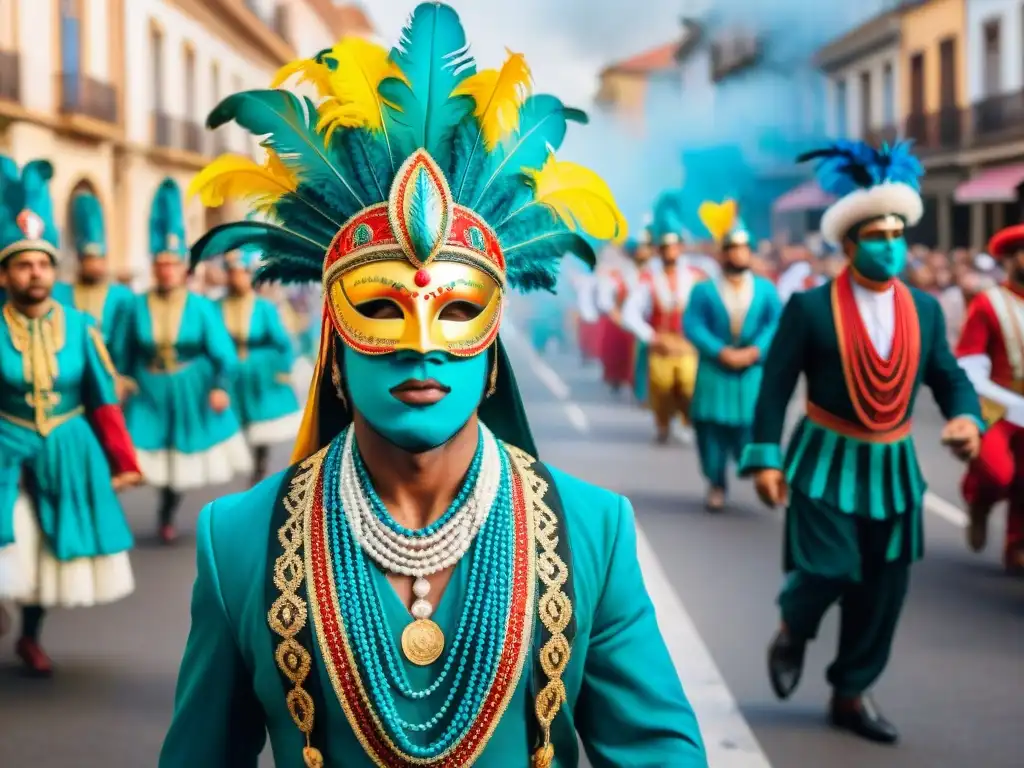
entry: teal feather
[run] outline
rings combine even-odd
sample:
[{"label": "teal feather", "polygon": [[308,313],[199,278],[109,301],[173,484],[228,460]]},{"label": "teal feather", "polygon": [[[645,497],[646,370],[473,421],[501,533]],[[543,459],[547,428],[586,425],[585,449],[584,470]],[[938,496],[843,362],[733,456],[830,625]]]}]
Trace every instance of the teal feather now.
[{"label": "teal feather", "polygon": [[440,191],[435,185],[426,169],[421,167],[417,171],[417,175],[412,188],[407,211],[401,213],[406,216],[406,225],[412,247],[420,261],[427,260],[443,235],[443,225],[444,207]]},{"label": "teal feather", "polygon": [[214,227],[195,243],[191,250],[191,263],[192,269],[203,261],[215,258],[239,249],[252,249],[260,252],[264,261],[261,270],[272,265],[277,265],[277,270],[296,274],[295,280],[318,281],[321,276],[324,256],[330,243],[319,242],[292,228],[266,222],[246,221],[225,224]]},{"label": "teal feather", "polygon": [[294,284],[314,283],[321,281],[321,265],[312,265],[306,260],[294,257],[281,256],[271,261],[265,261],[255,270],[252,280],[253,284],[258,285],[269,283]]},{"label": "teal feather", "polygon": [[53,166],[47,161],[31,161],[19,170],[17,163],[9,158],[0,156],[0,250],[26,239],[17,222],[18,216],[23,210],[30,210],[38,216],[44,227],[40,238],[55,248],[59,247],[59,234],[54,221],[54,208],[49,188],[49,182],[53,174]]},{"label": "teal feather", "polygon": [[[166,252],[184,253],[186,248],[186,238],[184,212],[181,190],[176,182],[169,177],[162,181],[155,194],[151,207],[149,224],[150,234],[150,254],[155,255]],[[177,241],[176,245],[170,245],[169,236],[174,236]]]},{"label": "teal feather", "polygon": [[284,222],[294,222],[296,226],[301,226],[303,234],[315,241],[330,243],[339,229],[334,224],[319,217],[310,217],[308,213],[308,206],[305,202],[290,195],[284,195],[274,204],[271,219]]},{"label": "teal feather", "polygon": [[33,211],[41,218],[45,226],[42,239],[54,245],[59,244],[59,232],[56,225],[56,220],[53,202],[49,187],[54,171],[52,163],[46,160],[34,160],[25,164],[21,173],[21,182],[24,192],[24,207]]},{"label": "teal feather", "polygon": [[544,206],[531,206],[511,217],[496,229],[506,257],[508,282],[517,290],[526,291],[539,289],[554,290],[562,257],[568,253],[574,254],[592,268],[596,260],[593,248],[585,237],[570,230],[552,210]]},{"label": "teal feather", "polygon": [[317,114],[315,104],[307,97],[299,97],[284,90],[263,90],[238,93],[224,99],[209,115],[207,125],[211,130],[233,121],[255,136],[264,137],[260,145],[274,150],[285,166],[295,173],[303,187],[315,189],[336,215],[336,224],[339,228],[345,220],[369,204],[356,191],[357,182],[343,174],[339,164],[331,156],[320,133],[316,130]]},{"label": "teal feather", "polygon": [[336,157],[342,158],[344,164],[351,172],[351,176],[357,185],[358,192],[371,203],[386,202],[394,177],[394,173],[386,140],[382,135],[377,135],[366,129],[350,129],[336,132],[332,137],[332,149]]},{"label": "teal feather", "polygon": [[94,195],[87,193],[80,193],[75,195],[72,201],[71,217],[73,222],[73,231],[75,235],[75,245],[78,252],[83,253],[89,248],[99,248],[102,255],[106,255],[106,242],[102,207],[99,200]]},{"label": "teal feather", "polygon": [[389,78],[380,83],[379,92],[385,100],[385,129],[392,141],[392,151],[397,165],[419,148],[425,148],[442,168],[448,168],[452,138],[457,125],[473,110],[473,100],[468,97],[451,98],[451,94],[462,81],[476,72],[476,66],[470,54],[465,33],[457,14],[451,7],[438,3],[422,3],[414,11],[397,46],[391,51],[391,59],[403,73],[407,82],[397,78]]},{"label": "teal feather", "polygon": [[514,139],[496,148],[492,155],[495,161],[487,179],[478,185],[480,189],[475,196],[463,195],[474,202],[468,206],[475,210],[484,195],[502,175],[519,174],[524,168],[537,169],[541,168],[551,152],[560,149],[566,134],[568,121],[586,124],[588,120],[586,113],[580,110],[566,107],[555,97],[544,93],[528,97],[520,109],[519,127]]},{"label": "teal feather", "polygon": [[533,189],[525,175],[520,174],[501,176],[492,186],[488,194],[483,197],[473,209],[479,215],[489,222],[502,221],[512,212],[520,209],[533,198]]},{"label": "teal feather", "polygon": [[468,205],[468,201],[475,199],[481,183],[500,159],[497,147],[495,152],[477,151],[477,144],[480,139],[481,128],[477,118],[471,114],[462,119],[454,133],[451,158],[446,175],[450,181],[455,203]]}]

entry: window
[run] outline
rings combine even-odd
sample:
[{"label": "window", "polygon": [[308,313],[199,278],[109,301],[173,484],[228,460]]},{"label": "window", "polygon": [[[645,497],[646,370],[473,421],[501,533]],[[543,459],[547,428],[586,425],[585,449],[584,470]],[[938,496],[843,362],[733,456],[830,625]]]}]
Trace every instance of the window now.
[{"label": "window", "polygon": [[872,102],[872,80],[870,71],[864,70],[860,76],[860,115],[861,137],[868,137],[873,127]]},{"label": "window", "polygon": [[63,73],[65,74],[64,83],[65,92],[69,87],[77,89],[78,85],[77,80],[82,72],[81,50],[82,34],[82,10],[80,0],[60,0],[60,51]]},{"label": "window", "polygon": [[834,90],[835,106],[835,131],[838,138],[845,138],[848,130],[847,121],[847,84],[844,78],[836,81]]},{"label": "window", "polygon": [[886,63],[883,69],[883,89],[882,98],[883,122],[886,127],[894,125],[895,120],[896,107],[895,104],[895,89],[893,65],[890,63]]},{"label": "window", "polygon": [[150,54],[151,58],[150,67],[152,105],[155,112],[163,112],[163,66],[164,54],[163,49],[164,41],[162,32],[154,26],[150,29]]},{"label": "window", "polygon": [[191,46],[186,45],[184,51],[184,56],[185,78],[184,82],[185,92],[185,115],[187,120],[192,121],[196,119],[197,112],[196,87],[196,70],[195,51]]},{"label": "window", "polygon": [[954,108],[957,102],[956,61],[956,40],[953,36],[941,41],[939,46],[940,64],[940,109]]},{"label": "window", "polygon": [[918,53],[911,58],[910,65],[910,113],[913,115],[922,115],[924,112],[925,75],[924,66],[924,53]]},{"label": "window", "polygon": [[999,18],[985,23],[983,31],[983,94],[986,98],[1001,94],[1001,26]]}]

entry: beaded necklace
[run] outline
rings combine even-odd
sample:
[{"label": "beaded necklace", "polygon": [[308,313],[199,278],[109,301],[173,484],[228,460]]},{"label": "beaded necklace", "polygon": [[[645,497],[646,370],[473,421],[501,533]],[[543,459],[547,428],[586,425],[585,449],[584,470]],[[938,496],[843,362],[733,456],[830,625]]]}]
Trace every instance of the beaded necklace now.
[{"label": "beaded necklace", "polygon": [[[326,495],[324,500],[340,614],[352,642],[353,654],[367,684],[368,693],[381,724],[400,749],[420,759],[438,758],[459,743],[473,726],[493,684],[504,646],[511,603],[514,550],[510,466],[504,451],[497,452],[498,489],[468,550],[469,579],[455,635],[435,680],[426,689],[416,690],[411,685],[386,618],[372,571],[374,566],[352,523],[353,512],[345,509],[343,499],[349,499],[343,480],[346,452],[352,456],[351,435],[331,446],[325,465],[325,488],[339,488],[339,493]],[[440,692],[444,686],[447,692],[434,713],[422,722],[410,722],[399,712],[398,698],[419,702]],[[494,441],[492,434],[481,432],[481,465],[486,465],[487,441]],[[480,474],[472,483],[472,470],[463,489],[469,496],[482,481]],[[370,504],[379,520],[391,520],[383,505]],[[444,527],[443,520],[457,517],[451,509],[433,527],[435,534]],[[377,495],[364,486],[360,477],[359,488],[367,502]],[[393,532],[400,527],[392,519],[387,527]],[[457,498],[452,507],[457,510],[466,505]],[[419,530],[421,539],[430,535]]]}]

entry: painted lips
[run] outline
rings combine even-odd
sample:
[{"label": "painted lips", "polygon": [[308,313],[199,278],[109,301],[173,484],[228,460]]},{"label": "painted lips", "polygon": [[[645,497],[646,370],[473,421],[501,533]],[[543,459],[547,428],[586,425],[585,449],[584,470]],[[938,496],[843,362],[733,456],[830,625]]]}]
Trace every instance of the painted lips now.
[{"label": "painted lips", "polygon": [[451,391],[450,387],[446,387],[433,379],[420,380],[410,379],[392,388],[390,392],[396,399],[408,405],[421,406],[431,405],[440,401]]}]

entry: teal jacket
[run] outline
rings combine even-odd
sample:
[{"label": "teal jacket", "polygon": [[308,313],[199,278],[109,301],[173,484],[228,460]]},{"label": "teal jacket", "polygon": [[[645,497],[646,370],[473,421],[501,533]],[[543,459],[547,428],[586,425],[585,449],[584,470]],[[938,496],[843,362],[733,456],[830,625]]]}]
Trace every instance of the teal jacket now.
[{"label": "teal jacket", "polygon": [[[636,550],[636,532],[632,508],[627,499],[551,469],[562,503],[571,546],[577,633],[564,679],[569,696],[552,728],[558,768],[578,765],[578,732],[594,768],[703,768],[707,763],[699,729],[657,625],[654,608],[644,586]],[[192,600],[192,625],[179,676],[175,713],[159,762],[160,768],[255,768],[268,731],[277,768],[302,768],[302,737],[286,710],[283,684],[274,660],[275,638],[268,627],[265,587],[269,544],[278,534],[269,525],[283,475],[276,475],[245,493],[214,501],[201,514],[198,533],[198,573]],[[522,768],[530,765],[528,675],[524,672],[510,704],[476,765],[480,768]],[[314,675],[318,675],[328,711],[315,714],[326,736],[325,763],[329,768],[369,768],[372,764],[355,739],[327,677],[320,647],[314,648]],[[459,602],[466,583],[466,567],[457,566],[439,607],[438,616]]]},{"label": "teal jacket", "polygon": [[[730,328],[730,319],[716,281],[702,281],[694,286],[683,318],[684,334],[698,350],[700,358],[691,413],[692,420],[730,426],[748,426],[753,422],[754,407],[761,384],[763,365],[781,313],[781,303],[772,282],[759,276],[753,276],[753,295],[739,335],[735,338]],[[762,353],[757,363],[741,371],[728,369],[717,358],[725,347],[741,348],[755,345]]]},{"label": "teal jacket", "polygon": [[65,305],[90,314],[102,333],[113,362],[118,372],[124,372],[129,362],[127,358],[134,304],[134,295],[129,288],[116,284],[102,284],[90,289],[97,292],[98,306],[79,306],[81,293],[77,291],[75,285],[68,283],[56,283],[53,290],[53,298]]}]

